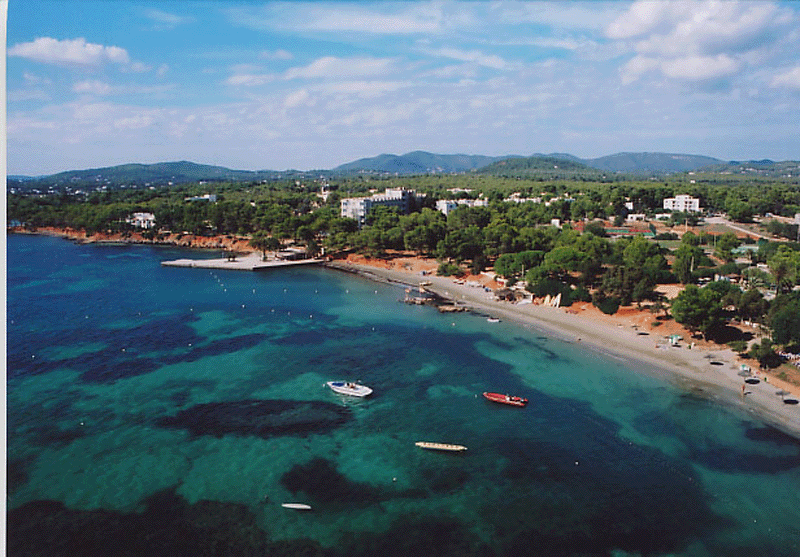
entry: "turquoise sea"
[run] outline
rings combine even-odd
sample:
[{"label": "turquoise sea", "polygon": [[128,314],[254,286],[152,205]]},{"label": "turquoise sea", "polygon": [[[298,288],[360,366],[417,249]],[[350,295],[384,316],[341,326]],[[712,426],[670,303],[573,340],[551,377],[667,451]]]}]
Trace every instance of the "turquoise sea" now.
[{"label": "turquoise sea", "polygon": [[[676,386],[633,364],[508,323],[488,323],[484,315],[443,315],[430,308],[399,304],[404,289],[324,268],[298,268],[257,273],[161,267],[160,260],[220,255],[159,247],[77,245],[61,239],[11,235],[7,242],[8,555],[405,555],[580,555],[795,556],[800,554],[800,443],[741,411]],[[376,391],[370,399],[345,399],[322,386],[330,379],[359,380]],[[525,409],[493,405],[479,395],[487,390],[518,394],[531,400]],[[464,444],[470,448],[464,454],[430,453],[414,446],[421,440]],[[306,512],[284,509],[283,502],[303,502],[314,508]]]}]

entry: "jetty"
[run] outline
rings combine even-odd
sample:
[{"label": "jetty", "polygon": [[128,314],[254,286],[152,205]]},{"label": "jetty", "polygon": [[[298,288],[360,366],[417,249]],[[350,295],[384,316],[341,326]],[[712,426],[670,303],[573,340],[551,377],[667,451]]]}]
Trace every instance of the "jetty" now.
[{"label": "jetty", "polygon": [[307,259],[273,259],[263,260],[261,256],[257,254],[252,254],[238,258],[202,259],[180,259],[161,262],[161,266],[195,268],[225,270],[233,270],[258,271],[295,266],[322,264],[326,260],[317,258]]}]

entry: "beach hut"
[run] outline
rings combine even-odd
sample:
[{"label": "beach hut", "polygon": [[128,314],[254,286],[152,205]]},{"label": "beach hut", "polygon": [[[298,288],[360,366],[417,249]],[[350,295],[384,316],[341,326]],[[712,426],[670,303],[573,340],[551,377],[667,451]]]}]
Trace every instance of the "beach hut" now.
[{"label": "beach hut", "polygon": [[680,335],[675,334],[669,336],[669,341],[672,346],[678,346],[680,341],[683,339]]}]

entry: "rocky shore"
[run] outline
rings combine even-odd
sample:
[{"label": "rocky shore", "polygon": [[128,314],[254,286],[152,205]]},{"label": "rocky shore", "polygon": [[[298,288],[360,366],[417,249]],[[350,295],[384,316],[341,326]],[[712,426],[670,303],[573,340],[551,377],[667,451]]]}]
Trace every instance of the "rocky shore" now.
[{"label": "rocky shore", "polygon": [[39,234],[59,237],[81,243],[114,243],[156,245],[203,249],[214,249],[244,253],[249,253],[255,250],[249,245],[249,237],[228,235],[206,236],[173,233],[165,234],[157,234],[150,238],[139,232],[109,233],[102,233],[88,234],[84,231],[70,228],[40,227],[33,229],[18,227],[8,229],[9,234]]}]

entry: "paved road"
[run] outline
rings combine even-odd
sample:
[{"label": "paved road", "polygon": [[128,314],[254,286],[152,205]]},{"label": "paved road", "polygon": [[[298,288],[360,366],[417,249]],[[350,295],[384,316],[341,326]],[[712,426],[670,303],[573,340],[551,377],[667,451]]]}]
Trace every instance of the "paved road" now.
[{"label": "paved road", "polygon": [[717,224],[727,226],[727,227],[741,232],[757,238],[761,238],[769,240],[773,240],[772,236],[764,235],[735,224],[727,219],[723,217],[710,217],[705,219],[705,222],[709,224]]}]

